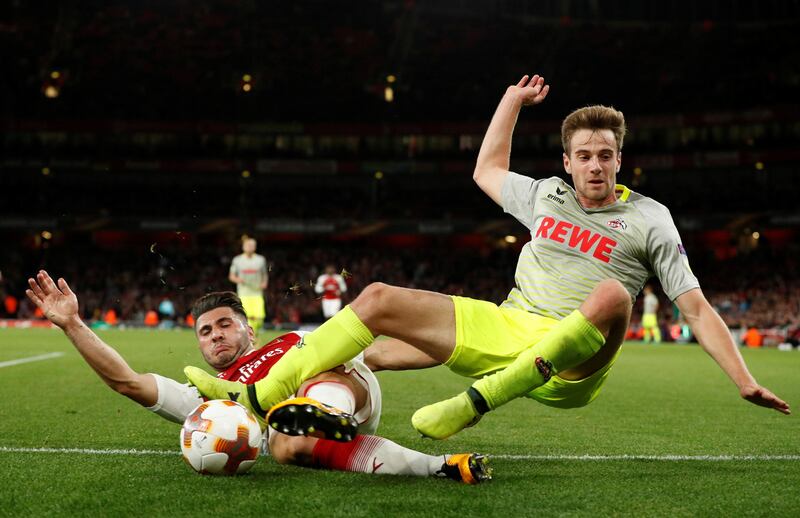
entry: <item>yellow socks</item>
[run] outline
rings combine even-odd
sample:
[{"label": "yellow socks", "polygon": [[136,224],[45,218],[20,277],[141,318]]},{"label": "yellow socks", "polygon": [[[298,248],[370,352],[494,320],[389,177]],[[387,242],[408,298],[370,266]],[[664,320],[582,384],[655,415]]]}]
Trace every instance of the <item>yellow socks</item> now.
[{"label": "yellow socks", "polygon": [[327,370],[331,369],[355,357],[373,341],[375,337],[348,305],[314,331],[303,336],[301,342],[287,352],[272,368],[268,376],[254,385],[255,396],[262,409],[267,410],[295,392],[305,380]]}]

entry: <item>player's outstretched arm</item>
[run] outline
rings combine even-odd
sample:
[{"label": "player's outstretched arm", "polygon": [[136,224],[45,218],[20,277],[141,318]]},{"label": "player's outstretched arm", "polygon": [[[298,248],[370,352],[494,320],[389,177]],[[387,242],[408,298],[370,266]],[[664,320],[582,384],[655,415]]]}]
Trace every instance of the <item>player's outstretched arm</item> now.
[{"label": "player's outstretched arm", "polygon": [[757,405],[774,409],[787,415],[791,413],[789,405],[766,388],[759,385],[749,371],[727,327],[705,298],[700,289],[696,288],[679,296],[675,301],[704,350],[711,356],[738,387],[741,397]]},{"label": "player's outstretched arm", "polygon": [[539,104],[545,99],[549,91],[549,85],[545,85],[544,78],[537,75],[530,77],[526,75],[515,85],[509,86],[505,94],[501,100],[491,121],[481,146],[473,176],[476,183],[496,204],[501,204],[501,188],[510,168],[510,154],[513,131],[520,111],[523,106]]},{"label": "player's outstretched arm", "polygon": [[156,381],[152,375],[138,373],[132,370],[124,359],[114,349],[104,342],[80,319],[78,311],[79,307],[77,298],[63,278],[59,278],[57,284],[46,271],[40,270],[34,278],[28,278],[29,289],[25,293],[35,305],[40,308],[48,320],[60,327],[86,361],[109,387],[144,406],[153,406],[157,402],[158,392]]}]

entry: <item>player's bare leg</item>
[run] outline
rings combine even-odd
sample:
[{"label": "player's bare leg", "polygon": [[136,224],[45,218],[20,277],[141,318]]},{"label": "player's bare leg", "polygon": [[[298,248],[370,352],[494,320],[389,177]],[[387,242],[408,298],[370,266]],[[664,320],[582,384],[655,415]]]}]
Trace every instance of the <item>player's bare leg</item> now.
[{"label": "player's bare leg", "polygon": [[250,386],[219,380],[192,366],[185,369],[186,375],[202,394],[212,399],[232,399],[236,397],[263,418],[269,408],[279,403],[295,392],[303,381],[319,373],[333,368],[356,356],[373,342],[376,334],[384,334],[406,341],[419,349],[438,362],[445,362],[451,355],[455,345],[455,310],[452,298],[436,293],[390,286],[380,283],[374,283],[367,287],[352,304],[346,307],[313,332],[304,336],[302,341],[284,355],[266,378]]},{"label": "player's bare leg", "polygon": [[632,299],[620,282],[613,280],[607,280],[600,283],[578,309],[560,322],[540,341],[521,353],[518,358],[503,370],[479,380],[467,391],[453,398],[421,408],[412,416],[412,424],[423,436],[439,439],[444,439],[473,424],[485,413],[499,407],[516,398],[521,397],[545,383],[555,374],[563,375],[566,379],[582,379],[597,371],[611,360],[621,344],[630,314]]},{"label": "player's bare leg", "polygon": [[362,293],[350,306],[375,336],[384,335],[406,342],[439,363],[444,363],[450,358],[455,347],[456,332],[455,321],[455,307],[451,297],[440,293],[392,286],[381,283],[372,283]]}]

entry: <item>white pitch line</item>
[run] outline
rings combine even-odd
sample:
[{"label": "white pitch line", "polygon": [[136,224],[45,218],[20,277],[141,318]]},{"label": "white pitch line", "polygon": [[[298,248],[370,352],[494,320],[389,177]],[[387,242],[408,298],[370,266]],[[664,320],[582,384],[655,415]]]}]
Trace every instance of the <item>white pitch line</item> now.
[{"label": "white pitch line", "polygon": [[800,455],[674,455],[570,455],[489,455],[490,458],[509,460],[530,460],[535,461],[539,460],[594,461],[678,461],[705,461],[710,462],[755,460],[760,461],[776,461],[780,460],[793,461],[800,461]]},{"label": "white pitch line", "polygon": [[[800,461],[800,455],[789,454],[783,455],[623,455],[519,455],[505,454],[493,455],[489,454],[490,458],[503,460],[546,461],[662,461],[670,462],[683,461],[723,462],[728,461]],[[140,455],[175,456],[179,455],[180,451],[158,450],[116,449],[51,448],[9,447],[0,447],[0,453],[47,453],[105,455]]]},{"label": "white pitch line", "polygon": [[59,357],[65,354],[62,352],[52,352],[54,353],[49,353],[35,356],[2,362],[0,362],[0,368],[12,366],[26,363],[44,360]]},{"label": "white pitch line", "polygon": [[0,453],[54,453],[104,455],[151,455],[168,456],[179,455],[180,451],[148,450],[126,449],[94,449],[72,448],[51,448],[43,447],[39,448],[13,447],[0,447]]}]

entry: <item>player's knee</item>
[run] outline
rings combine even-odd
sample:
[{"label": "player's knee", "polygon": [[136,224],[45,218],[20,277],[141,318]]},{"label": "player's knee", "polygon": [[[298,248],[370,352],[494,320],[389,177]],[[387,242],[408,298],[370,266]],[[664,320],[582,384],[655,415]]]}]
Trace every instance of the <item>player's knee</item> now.
[{"label": "player's knee", "polygon": [[611,330],[621,326],[626,328],[632,306],[632,301],[629,293],[619,281],[612,279],[608,279],[599,283],[580,308],[584,316],[598,327],[606,337]]},{"label": "player's knee", "polygon": [[596,304],[604,309],[613,316],[628,316],[632,307],[632,300],[630,295],[626,288],[618,280],[612,279],[607,279],[598,284],[591,296],[596,296]]},{"label": "player's knee", "polygon": [[388,305],[392,295],[392,291],[398,289],[384,283],[375,282],[368,285],[361,293],[351,305],[351,307],[365,323],[369,320],[373,319],[388,311]]}]

